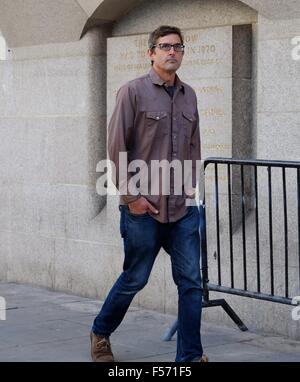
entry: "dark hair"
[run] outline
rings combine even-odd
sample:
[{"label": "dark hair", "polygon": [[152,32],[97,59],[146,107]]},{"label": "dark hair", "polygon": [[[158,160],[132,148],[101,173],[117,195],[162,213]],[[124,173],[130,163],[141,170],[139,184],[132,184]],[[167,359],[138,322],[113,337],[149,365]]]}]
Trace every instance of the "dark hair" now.
[{"label": "dark hair", "polygon": [[172,26],[163,25],[161,26],[160,26],[152,32],[150,34],[148,42],[149,49],[153,50],[153,46],[157,43],[157,40],[161,37],[163,37],[170,34],[177,34],[180,38],[182,45],[183,43],[183,36],[181,31],[179,28]]}]

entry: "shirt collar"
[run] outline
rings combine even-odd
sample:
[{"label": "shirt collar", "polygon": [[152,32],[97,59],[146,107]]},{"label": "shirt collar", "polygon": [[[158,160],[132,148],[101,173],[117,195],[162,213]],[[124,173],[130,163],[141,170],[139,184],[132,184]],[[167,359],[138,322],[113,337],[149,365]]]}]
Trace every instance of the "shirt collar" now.
[{"label": "shirt collar", "polygon": [[[152,83],[157,85],[162,86],[165,84],[164,80],[159,77],[159,76],[153,68],[154,67],[152,67],[149,72],[150,80],[151,78]],[[175,79],[176,89],[178,86],[183,93],[184,93],[184,86],[180,79],[179,78],[177,74],[176,75]]]}]

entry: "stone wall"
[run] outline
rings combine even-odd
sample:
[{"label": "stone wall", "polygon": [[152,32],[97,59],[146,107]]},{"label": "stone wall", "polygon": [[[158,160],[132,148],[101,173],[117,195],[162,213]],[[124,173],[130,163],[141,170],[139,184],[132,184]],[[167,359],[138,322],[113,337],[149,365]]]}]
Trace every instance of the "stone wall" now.
[{"label": "stone wall", "polygon": [[[254,61],[256,96],[254,93],[254,102],[256,109],[254,115],[254,146],[255,157],[261,159],[299,161],[300,130],[299,125],[299,91],[300,62],[292,59],[292,38],[298,35],[299,27],[299,20],[269,20],[259,15],[257,30],[257,51],[254,57]],[[292,306],[278,304],[234,296],[224,295],[248,326],[265,331],[284,334],[294,338],[300,339],[300,330],[298,322],[291,319]],[[274,282],[274,293],[280,296],[285,296],[285,246],[282,177],[281,169],[274,169],[272,173],[273,240]],[[300,295],[299,284],[299,274],[297,194],[296,185],[297,179],[295,170],[287,170],[286,174],[287,186],[288,236],[288,268],[289,276],[288,287],[289,297]],[[259,221],[261,280],[261,290],[265,293],[271,293],[270,276],[270,249],[267,168],[258,171],[259,191]],[[247,217],[246,227],[247,237],[247,257],[248,289],[256,292],[257,284],[256,271],[257,267],[256,258],[255,219],[254,211],[250,212]],[[236,287],[243,288],[242,267],[242,260],[241,227],[238,228],[234,236]],[[229,275],[228,268],[229,260],[228,235],[223,225],[223,239],[221,248],[223,265],[227,264],[227,270],[223,274],[223,283],[229,285]],[[215,308],[215,312],[207,310],[204,314],[204,318],[233,325],[225,313]],[[211,255],[210,268],[210,282],[217,283],[217,266],[216,261]],[[211,235],[210,255],[215,251],[215,245]],[[212,293],[211,297],[219,298],[219,293]],[[211,229],[215,225],[211,220]]]},{"label": "stone wall", "polygon": [[[143,2],[115,24],[111,32],[107,29],[92,29],[80,42],[13,48],[9,60],[0,62],[0,137],[1,145],[0,194],[0,280],[29,283],[103,299],[122,268],[123,254],[119,230],[119,212],[115,202],[109,203],[96,193],[96,163],[106,156],[106,37],[118,37],[148,33],[159,25],[168,23],[177,25],[185,30],[252,24],[252,127],[250,152],[260,158],[299,160],[299,85],[299,62],[291,60],[291,38],[298,34],[300,24],[299,20],[279,21],[273,22],[260,16],[252,9],[235,0],[172,0]],[[300,338],[296,322],[291,320],[291,307],[225,295],[226,298],[248,326]],[[134,304],[168,313],[177,313],[177,292],[171,277],[170,261],[165,253],[161,253],[155,264],[148,286],[136,297]],[[229,318],[218,308],[210,308],[204,312],[204,319],[231,325]]]},{"label": "stone wall", "polygon": [[100,284],[94,285],[104,274],[103,284],[109,288],[109,272],[102,271],[112,260],[102,261],[98,239],[103,228],[99,215],[106,201],[96,194],[96,165],[100,158],[106,157],[106,32],[95,29],[89,32],[80,42],[11,49],[11,55],[8,60],[0,62],[0,138],[1,142],[0,161],[1,206],[0,217],[1,256],[0,275],[1,280],[29,283],[89,295],[97,295]]}]

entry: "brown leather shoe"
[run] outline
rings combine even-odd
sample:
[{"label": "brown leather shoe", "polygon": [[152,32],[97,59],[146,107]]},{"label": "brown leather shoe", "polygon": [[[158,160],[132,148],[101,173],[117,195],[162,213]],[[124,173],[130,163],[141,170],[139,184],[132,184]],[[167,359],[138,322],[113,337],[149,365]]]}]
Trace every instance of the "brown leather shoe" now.
[{"label": "brown leather shoe", "polygon": [[104,336],[98,336],[92,332],[90,333],[91,345],[91,356],[93,361],[96,362],[114,362],[113,352],[112,354],[110,342],[108,338]]},{"label": "brown leather shoe", "polygon": [[204,354],[201,356],[201,357],[193,359],[192,362],[209,362],[208,356]]},{"label": "brown leather shoe", "polygon": [[209,362],[209,359],[207,355],[203,354],[199,361],[200,362]]}]

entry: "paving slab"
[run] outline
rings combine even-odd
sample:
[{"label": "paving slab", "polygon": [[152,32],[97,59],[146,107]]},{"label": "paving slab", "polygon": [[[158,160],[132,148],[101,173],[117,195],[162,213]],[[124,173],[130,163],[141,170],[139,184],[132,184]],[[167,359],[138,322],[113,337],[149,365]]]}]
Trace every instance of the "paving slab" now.
[{"label": "paving slab", "polygon": [[[102,305],[101,301],[31,286],[12,283],[0,283],[0,296],[5,297],[7,305],[6,320],[0,322],[0,362],[90,362],[90,345],[89,334],[92,323]],[[300,362],[300,342],[281,337],[253,331],[241,332],[235,327],[223,327],[210,322],[203,322],[201,331],[204,349],[211,362]],[[171,341],[167,342],[162,340],[167,330],[173,323],[176,317],[172,315],[164,314],[132,306],[129,310],[120,326],[111,337],[112,346],[117,362],[173,362],[176,351],[176,333]]]}]

